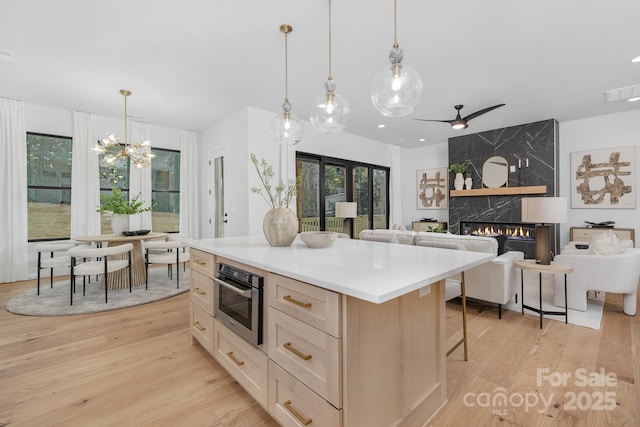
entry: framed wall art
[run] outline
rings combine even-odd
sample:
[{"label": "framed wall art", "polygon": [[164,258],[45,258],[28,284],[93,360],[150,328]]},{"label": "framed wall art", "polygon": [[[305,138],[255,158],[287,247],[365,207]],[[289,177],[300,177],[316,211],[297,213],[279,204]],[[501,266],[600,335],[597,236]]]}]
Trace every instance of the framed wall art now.
[{"label": "framed wall art", "polygon": [[571,153],[571,208],[635,208],[636,202],[636,180],[635,163],[636,159],[635,146],[626,146]]},{"label": "framed wall art", "polygon": [[418,170],[416,176],[417,200],[417,209],[448,209],[448,171],[445,166],[440,168]]}]

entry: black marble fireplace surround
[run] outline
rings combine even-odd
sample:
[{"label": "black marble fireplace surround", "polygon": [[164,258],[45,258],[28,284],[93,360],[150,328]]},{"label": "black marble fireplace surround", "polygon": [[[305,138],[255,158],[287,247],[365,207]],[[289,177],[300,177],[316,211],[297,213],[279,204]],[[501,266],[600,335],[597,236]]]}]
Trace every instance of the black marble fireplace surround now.
[{"label": "black marble fireplace surround", "polygon": [[[481,175],[484,161],[493,156],[503,156],[509,164],[508,188],[545,185],[548,193],[537,195],[518,195],[457,196],[449,198],[449,231],[462,234],[460,227],[460,221],[514,224],[521,224],[521,197],[553,196],[558,194],[558,164],[557,160],[558,144],[558,123],[553,119],[451,138],[448,145],[449,157],[449,164],[466,162],[472,169],[473,189],[483,188]],[[525,258],[534,258],[535,244],[522,244],[523,249],[517,249],[512,246],[521,247],[520,243],[511,240],[508,249],[525,251]],[[559,245],[557,227],[552,227],[551,252],[555,254]],[[449,173],[450,190],[453,190],[453,173]]]}]

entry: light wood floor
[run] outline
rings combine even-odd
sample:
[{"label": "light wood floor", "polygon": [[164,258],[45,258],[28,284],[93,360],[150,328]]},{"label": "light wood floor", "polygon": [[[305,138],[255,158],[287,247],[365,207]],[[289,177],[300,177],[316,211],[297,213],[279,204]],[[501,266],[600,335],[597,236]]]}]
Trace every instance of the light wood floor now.
[{"label": "light wood floor", "polygon": [[[52,318],[19,316],[0,310],[0,426],[273,426],[277,425],[199,345],[190,345],[188,297],[187,293],[169,299],[137,307],[96,314]],[[448,403],[430,425],[447,426],[637,426],[640,401],[635,383],[640,374],[636,353],[640,337],[640,316],[623,315],[621,298],[608,296],[600,331],[545,320],[543,331],[538,329],[538,318],[507,311],[499,321],[495,309],[485,311],[483,306],[470,306],[469,314],[470,361],[463,361],[461,348],[448,357]],[[600,370],[616,375],[615,386],[582,386],[579,368],[598,378]],[[4,305],[11,297],[36,285],[30,281],[0,285],[0,305]],[[460,306],[448,302],[447,321],[451,342],[460,331]],[[551,378],[569,375],[566,386],[550,384],[537,378],[539,368],[548,368]],[[493,406],[490,399],[501,395],[507,398],[507,406]],[[573,392],[578,398],[573,404],[586,409],[567,410]],[[534,407],[534,395],[552,401],[546,411],[540,399]],[[531,405],[528,410],[522,402],[527,398]],[[609,404],[616,407],[612,410],[603,409]]]}]

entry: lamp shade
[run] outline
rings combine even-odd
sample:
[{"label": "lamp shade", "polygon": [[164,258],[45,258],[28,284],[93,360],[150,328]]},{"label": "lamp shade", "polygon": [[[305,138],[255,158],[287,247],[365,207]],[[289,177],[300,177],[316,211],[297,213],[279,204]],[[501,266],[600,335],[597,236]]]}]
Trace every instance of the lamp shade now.
[{"label": "lamp shade", "polygon": [[357,202],[336,202],[335,207],[335,218],[357,218]]},{"label": "lamp shade", "polygon": [[548,223],[563,223],[567,222],[567,199],[564,197],[534,197],[532,198],[522,198],[522,222],[541,224]]}]

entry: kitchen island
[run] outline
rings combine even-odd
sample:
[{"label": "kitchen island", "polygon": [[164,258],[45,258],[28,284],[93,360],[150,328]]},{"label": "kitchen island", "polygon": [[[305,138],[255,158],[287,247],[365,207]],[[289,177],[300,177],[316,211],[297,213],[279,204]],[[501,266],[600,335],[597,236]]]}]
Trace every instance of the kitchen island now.
[{"label": "kitchen island", "polygon": [[[338,239],[330,248],[314,249],[306,247],[298,238],[291,247],[271,248],[262,235],[192,241],[191,312],[193,341],[198,341],[281,425],[360,426],[424,426],[446,401],[446,383],[444,278],[491,260],[491,254],[345,239]],[[210,307],[215,305],[212,281],[215,274],[215,263],[223,262],[247,269],[264,277],[264,339],[260,346],[251,345],[215,319]]]}]

